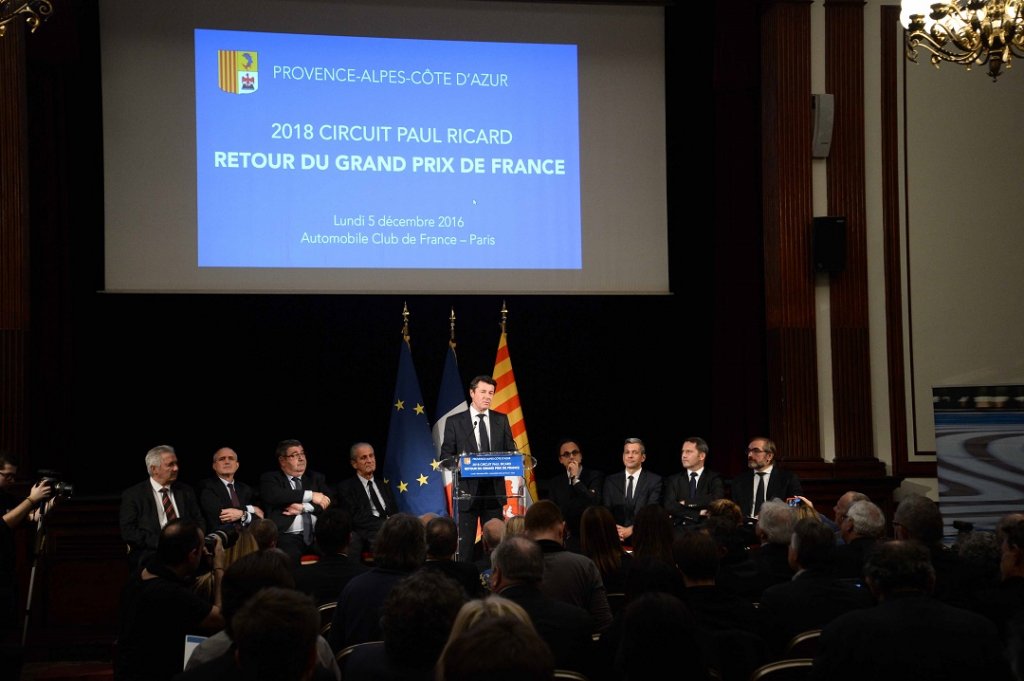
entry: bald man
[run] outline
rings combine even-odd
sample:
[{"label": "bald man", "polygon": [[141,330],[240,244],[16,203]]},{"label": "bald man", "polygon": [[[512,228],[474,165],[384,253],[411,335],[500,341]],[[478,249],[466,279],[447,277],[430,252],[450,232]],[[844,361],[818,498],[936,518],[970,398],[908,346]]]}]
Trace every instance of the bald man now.
[{"label": "bald man", "polygon": [[255,492],[250,486],[236,479],[236,474],[240,466],[237,453],[232,448],[222,447],[214,453],[212,466],[215,476],[203,480],[198,484],[199,500],[207,527],[210,531],[225,526],[247,527],[257,518],[262,518],[264,513],[255,503]]}]

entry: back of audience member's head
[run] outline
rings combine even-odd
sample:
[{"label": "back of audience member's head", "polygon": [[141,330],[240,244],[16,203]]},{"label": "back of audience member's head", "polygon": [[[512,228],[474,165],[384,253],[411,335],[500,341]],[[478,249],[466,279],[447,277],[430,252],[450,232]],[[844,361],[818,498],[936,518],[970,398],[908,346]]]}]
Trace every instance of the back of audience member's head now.
[{"label": "back of audience member's head", "polygon": [[912,494],[903,498],[898,505],[893,518],[893,523],[897,531],[897,539],[913,539],[933,547],[942,543],[943,529],[943,523],[941,513],[936,503],[923,495]]},{"label": "back of audience member's head", "polygon": [[618,536],[614,517],[609,509],[604,506],[589,506],[582,512],[580,527],[580,549],[582,554],[590,558],[598,568],[604,578],[619,570],[622,564],[622,558],[623,552],[621,542]]},{"label": "back of audience member's head", "polygon": [[930,593],[934,587],[935,573],[927,548],[917,541],[892,540],[883,542],[875,547],[866,558],[864,568],[865,579],[874,594],[880,598],[902,592],[919,592]]},{"label": "back of audience member's head", "polygon": [[859,536],[880,539],[885,535],[886,527],[886,519],[884,513],[879,506],[870,501],[862,500],[851,503],[846,513],[846,519],[853,523],[854,532]]},{"label": "back of audience member's head", "polygon": [[417,670],[428,670],[433,668],[448,638],[454,621],[465,600],[464,592],[456,582],[438,571],[428,570],[417,570],[399,581],[391,590],[382,607],[381,614],[381,626],[386,654],[390,659],[403,668]]},{"label": "back of audience member's head", "polygon": [[521,681],[525,679],[543,681],[554,679],[554,658],[547,644],[540,636],[532,624],[513,617],[505,616],[484,620],[450,640],[438,664],[436,679],[440,681]]},{"label": "back of audience member's head", "polygon": [[793,512],[786,502],[779,499],[773,499],[764,502],[760,507],[757,524],[757,531],[764,541],[770,544],[788,546],[795,521]]},{"label": "back of audience member's head", "polygon": [[264,551],[276,547],[278,538],[278,529],[276,525],[272,520],[265,518],[254,520],[249,530],[256,542],[259,551]]},{"label": "back of audience member's head", "polygon": [[825,568],[830,561],[835,542],[835,536],[832,530],[816,519],[801,519],[795,525],[791,536],[790,549],[790,563],[795,569],[794,561],[803,569],[816,569]]},{"label": "back of audience member's head", "polygon": [[543,552],[537,543],[523,536],[515,536],[502,541],[494,550],[491,555],[492,569],[499,572],[506,579],[533,585],[539,585],[543,578],[545,564]]},{"label": "back of audience member's head", "polygon": [[309,678],[316,663],[320,623],[320,617],[311,598],[293,589],[273,587],[261,590],[247,601],[233,617],[233,641],[236,647],[238,663],[247,681],[303,681]]},{"label": "back of audience member's head", "polygon": [[955,545],[960,562],[961,570],[968,581],[968,588],[979,588],[983,586],[993,586],[1000,578],[1002,551],[995,532],[975,531],[960,534]]},{"label": "back of audience member's head", "polygon": [[718,543],[711,535],[703,531],[696,530],[686,532],[673,541],[673,554],[676,565],[686,579],[692,582],[706,582],[715,580],[719,569],[721,555]]},{"label": "back of audience member's head", "polygon": [[426,556],[426,548],[424,526],[417,516],[406,513],[396,513],[385,520],[378,532],[373,547],[374,565],[380,568],[410,572],[422,565]]},{"label": "back of audience member's head", "polygon": [[550,500],[541,500],[532,504],[528,509],[525,515],[525,533],[532,538],[540,534],[562,529],[564,524],[564,517],[556,503]]},{"label": "back of audience member's head", "polygon": [[286,553],[276,550],[269,550],[245,555],[234,562],[225,570],[222,581],[222,609],[226,624],[226,630],[229,636],[233,634],[232,621],[234,616],[246,602],[262,589],[270,587],[294,588],[295,584],[291,562]]},{"label": "back of audience member's head", "polygon": [[662,592],[671,594],[679,598],[683,598],[686,588],[682,573],[676,566],[674,561],[667,562],[663,559],[650,556],[638,556],[634,554],[625,577],[625,602],[630,602],[642,594],[653,592]]},{"label": "back of audience member's head", "polygon": [[650,556],[673,564],[672,547],[674,533],[671,518],[668,513],[661,505],[651,504],[640,508],[634,516],[632,540],[633,554],[636,557]]},{"label": "back of audience member's head", "polygon": [[685,679],[706,679],[707,664],[694,618],[689,610],[677,596],[661,592],[651,592],[639,596],[627,604],[623,612],[621,634],[614,659],[614,668],[626,681],[662,678],[666,669],[678,668],[681,659],[686,661]]},{"label": "back of audience member's head", "polygon": [[801,503],[792,507],[791,506],[794,517],[794,523],[804,519],[809,519],[821,523],[821,518],[817,511],[811,506],[805,503]]},{"label": "back of audience member's head", "polygon": [[451,518],[444,516],[439,516],[427,521],[425,528],[426,552],[428,557],[433,558],[450,559],[458,548],[458,526]]},{"label": "back of audience member's head", "polygon": [[525,516],[520,514],[511,516],[505,521],[504,525],[503,538],[525,533]]},{"label": "back of audience member's head", "polygon": [[500,617],[512,617],[520,619],[526,622],[531,622],[530,617],[520,605],[506,598],[493,594],[483,598],[470,600],[464,603],[457,614],[452,626],[451,637],[455,636],[485,619]]},{"label": "back of audience member's head", "polygon": [[189,561],[190,555],[202,546],[203,538],[200,527],[194,522],[181,519],[177,519],[168,522],[162,529],[159,536],[156,557],[159,562],[170,567],[182,565]]},{"label": "back of audience member's head", "polygon": [[484,523],[481,530],[481,539],[484,550],[492,550],[499,544],[503,537],[505,530],[505,521],[501,518],[491,518]]},{"label": "back of audience member's head", "polygon": [[744,515],[739,505],[730,499],[723,498],[712,501],[708,506],[708,519],[712,518],[721,517],[728,518],[738,527],[744,523]]},{"label": "back of audience member's head", "polygon": [[315,526],[315,533],[316,543],[322,555],[329,556],[343,553],[349,545],[352,529],[351,517],[347,511],[339,507],[331,506],[318,516]]}]

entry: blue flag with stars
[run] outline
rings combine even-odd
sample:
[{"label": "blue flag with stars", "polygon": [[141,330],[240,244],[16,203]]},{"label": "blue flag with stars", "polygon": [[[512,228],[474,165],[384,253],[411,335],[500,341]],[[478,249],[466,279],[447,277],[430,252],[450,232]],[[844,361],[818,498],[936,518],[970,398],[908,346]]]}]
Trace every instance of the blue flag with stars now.
[{"label": "blue flag with stars", "polygon": [[385,479],[392,490],[401,511],[419,515],[430,512],[447,516],[442,473],[436,457],[429,424],[408,341],[403,340],[401,344],[399,364],[388,434],[384,472]]}]

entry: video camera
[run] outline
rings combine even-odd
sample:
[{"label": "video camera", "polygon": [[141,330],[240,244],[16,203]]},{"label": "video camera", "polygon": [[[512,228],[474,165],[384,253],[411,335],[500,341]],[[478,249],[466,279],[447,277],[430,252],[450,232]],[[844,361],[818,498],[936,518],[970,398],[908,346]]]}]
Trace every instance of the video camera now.
[{"label": "video camera", "polygon": [[45,482],[49,483],[52,491],[53,498],[66,499],[70,498],[74,492],[74,488],[73,484],[62,479],[62,473],[48,469],[42,469],[38,471],[40,482]]}]

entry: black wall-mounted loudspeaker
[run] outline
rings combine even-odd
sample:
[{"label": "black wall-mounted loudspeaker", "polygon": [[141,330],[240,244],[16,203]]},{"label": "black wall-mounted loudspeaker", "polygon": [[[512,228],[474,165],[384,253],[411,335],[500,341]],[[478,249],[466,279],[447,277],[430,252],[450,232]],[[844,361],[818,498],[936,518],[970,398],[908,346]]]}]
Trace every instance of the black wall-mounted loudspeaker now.
[{"label": "black wall-mounted loudspeaker", "polygon": [[846,217],[814,217],[813,222],[813,254],[815,271],[836,274],[843,270],[846,257]]}]

